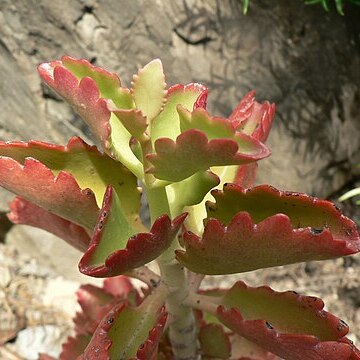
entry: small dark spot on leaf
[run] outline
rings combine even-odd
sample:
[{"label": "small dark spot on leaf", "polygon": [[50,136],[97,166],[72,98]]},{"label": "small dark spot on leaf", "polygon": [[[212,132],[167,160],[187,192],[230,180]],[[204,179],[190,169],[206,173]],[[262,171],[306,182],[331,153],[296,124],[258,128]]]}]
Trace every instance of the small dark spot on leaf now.
[{"label": "small dark spot on leaf", "polygon": [[156,280],[151,278],[150,281],[152,287],[156,288],[159,284]]},{"label": "small dark spot on leaf", "polygon": [[322,233],[324,229],[322,228],[316,228],[312,227],[310,230],[311,234],[313,235],[317,235]]},{"label": "small dark spot on leaf", "polygon": [[113,323],[114,321],[114,317],[113,319],[112,317],[108,319],[107,322],[109,324]]},{"label": "small dark spot on leaf", "polygon": [[266,321],[266,325],[268,329],[274,329],[274,328],[270,323]]},{"label": "small dark spot on leaf", "polygon": [[103,211],[102,216],[104,219],[107,215],[107,212],[105,211]]},{"label": "small dark spot on leaf", "polygon": [[103,222],[101,219],[98,224],[98,228],[100,231],[103,227]]},{"label": "small dark spot on leaf", "polygon": [[196,303],[199,304],[200,304],[200,300],[197,300]]},{"label": "small dark spot on leaf", "polygon": [[89,197],[93,195],[93,193],[91,189],[86,189],[85,193],[87,197],[88,196]]},{"label": "small dark spot on leaf", "polygon": [[338,324],[337,326],[337,330],[340,332],[347,328],[348,328],[348,326],[346,322],[340,319]]},{"label": "small dark spot on leaf", "polygon": [[145,346],[143,342],[141,345],[140,343],[139,349],[143,349]]},{"label": "small dark spot on leaf", "polygon": [[333,204],[334,208],[338,211],[336,212],[341,212],[340,208],[335,204]]},{"label": "small dark spot on leaf", "polygon": [[292,293],[296,295],[300,294],[299,293],[295,291],[289,291]]},{"label": "small dark spot on leaf", "polygon": [[350,228],[348,228],[348,230],[347,228],[345,232],[347,236],[351,236],[353,234],[353,230]]}]

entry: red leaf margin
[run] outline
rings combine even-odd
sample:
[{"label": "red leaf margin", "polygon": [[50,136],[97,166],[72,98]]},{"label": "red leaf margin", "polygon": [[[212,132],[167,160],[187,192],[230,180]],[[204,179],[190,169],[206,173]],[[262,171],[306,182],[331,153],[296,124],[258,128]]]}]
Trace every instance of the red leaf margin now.
[{"label": "red leaf margin", "polygon": [[169,247],[171,242],[178,232],[188,213],[181,214],[172,221],[168,215],[162,215],[155,220],[151,228],[149,233],[138,233],[129,238],[125,248],[114,252],[107,257],[104,264],[96,266],[90,265],[92,255],[96,252],[97,248],[101,241],[102,237],[102,231],[106,223],[110,211],[113,188],[109,186],[104,196],[103,206],[100,211],[91,242],[87,250],[79,262],[79,270],[84,274],[95,277],[109,277],[116,276],[143,265],[153,260]]},{"label": "red leaf margin", "polygon": [[71,245],[80,251],[85,252],[89,245],[91,239],[87,231],[82,227],[74,223],[52,213],[20,197],[16,197],[9,205],[10,210],[11,212],[7,214],[9,220],[16,224],[28,225],[45,230],[64,240]]},{"label": "red leaf margin", "polygon": [[232,308],[227,310],[222,306],[218,306],[217,315],[221,322],[235,332],[271,352],[287,360],[301,360],[305,359],[310,360],[360,360],[360,351],[346,338],[341,338],[337,341],[322,341],[315,337],[310,335],[288,334],[283,334],[278,332],[268,323],[264,320],[245,320],[238,309]]},{"label": "red leaf margin", "polygon": [[322,260],[352,254],[359,251],[360,239],[356,238],[354,243],[345,238],[337,238],[332,235],[329,229],[324,229],[319,233],[315,232],[311,227],[296,229],[292,226],[289,217],[283,214],[277,214],[269,217],[259,223],[255,224],[248,212],[240,212],[233,217],[228,226],[223,225],[217,218],[208,219],[202,238],[189,231],[183,233],[183,242],[185,250],[176,250],[177,259],[192,271],[210,275],[218,275],[245,272],[258,269],[312,260]]},{"label": "red leaf margin", "polygon": [[0,186],[16,194],[20,195],[28,201],[32,202],[41,207],[46,209],[50,209],[51,212],[88,229],[91,230],[95,224],[99,209],[96,202],[95,196],[91,189],[81,189],[72,175],[62,170],[57,176],[53,175],[52,171],[36,159],[30,158],[26,158],[23,165],[11,158],[5,157],[0,157]]},{"label": "red leaf margin", "polygon": [[[75,360],[86,360],[109,359],[109,350],[113,342],[109,339],[108,334],[112,327],[115,319],[120,316],[121,312],[128,306],[126,302],[122,302],[115,305],[103,319],[100,323],[87,347],[82,355]],[[167,318],[167,314],[164,305],[160,310],[157,323],[155,325],[150,331],[147,339],[144,343],[140,345],[135,358],[137,360],[150,360],[157,348],[158,343],[164,331]]]},{"label": "red leaf margin", "polygon": [[[160,138],[156,140],[155,145],[156,152],[146,156],[152,165],[145,172],[154,174],[159,179],[177,182],[187,178],[196,172],[202,170],[206,170],[212,166],[238,165],[250,163],[264,158],[270,155],[270,150],[263,144],[256,139],[242,133],[237,133],[235,136],[242,139],[257,148],[255,154],[239,153],[239,146],[235,140],[222,138],[209,140],[202,130],[190,129],[180,134],[175,141],[169,138]],[[189,167],[188,159],[191,153],[192,159],[196,155],[197,159],[192,161],[192,166]],[[177,167],[171,166],[175,162]],[[167,168],[172,170],[168,172]]]},{"label": "red leaf margin", "polygon": [[[73,106],[80,115],[86,120],[94,134],[99,139],[105,150],[109,148],[110,145],[108,140],[111,133],[111,129],[109,120],[111,113],[108,107],[107,100],[100,97],[100,93],[96,81],[89,77],[85,77],[79,81],[75,75],[63,65],[62,61],[55,61],[38,65],[38,71],[44,82],[50,87],[54,89],[67,101]],[[87,63],[93,70],[97,69],[107,75],[109,74],[113,77],[118,75],[107,72],[101,68],[97,68],[82,58],[80,62]],[[67,57],[62,58],[66,59]]]}]

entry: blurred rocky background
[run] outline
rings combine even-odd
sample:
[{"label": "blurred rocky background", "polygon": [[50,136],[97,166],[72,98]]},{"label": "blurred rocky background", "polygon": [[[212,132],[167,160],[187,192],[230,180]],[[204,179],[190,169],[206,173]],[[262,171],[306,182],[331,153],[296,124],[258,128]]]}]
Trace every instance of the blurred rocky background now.
[{"label": "blurred rocky background", "polygon": [[[321,6],[305,6],[302,0],[251,0],[248,16],[242,15],[241,0],[74,0],[0,0],[0,140],[24,140],[35,139],[65,144],[74,133],[91,142],[91,135],[84,124],[65,103],[41,83],[36,68],[39,63],[59,58],[64,54],[88,59],[93,63],[119,73],[123,82],[129,86],[133,72],[153,58],[160,57],[163,62],[169,85],[176,83],[201,82],[210,87],[209,110],[219,115],[228,115],[242,97],[251,89],[255,89],[259,100],[269,100],[277,104],[277,113],[274,127],[268,142],[273,151],[272,157],[262,162],[258,182],[267,182],[282,189],[299,191],[326,198],[334,198],[359,183],[360,145],[360,7],[348,5],[344,8],[345,16],[340,16],[334,9],[326,13]],[[69,279],[83,281],[76,274],[76,264],[79,254],[62,247],[47,234],[19,226],[8,231],[10,226],[3,215],[0,220],[0,235],[12,246],[36,257],[37,261]],[[359,323],[359,309],[360,287],[358,282],[339,288],[329,277],[331,292],[336,305],[341,297],[352,309],[347,320]],[[310,278],[324,270],[310,264],[302,273]],[[342,276],[360,260],[353,258],[342,263]],[[1,192],[0,211],[6,212],[9,195]],[[348,206],[348,212],[357,217],[354,207]],[[332,276],[337,267],[328,267]]]}]

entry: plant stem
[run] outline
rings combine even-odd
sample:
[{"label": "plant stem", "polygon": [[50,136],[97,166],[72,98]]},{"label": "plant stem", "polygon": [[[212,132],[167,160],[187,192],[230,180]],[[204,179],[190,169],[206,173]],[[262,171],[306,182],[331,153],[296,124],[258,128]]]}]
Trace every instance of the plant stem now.
[{"label": "plant stem", "polygon": [[189,295],[187,279],[184,269],[175,259],[171,263],[159,263],[162,276],[162,281],[169,287],[171,292],[166,300],[166,308],[170,316],[169,329],[169,336],[175,358],[181,360],[200,359],[197,349],[195,319],[192,308],[185,304],[185,300]]},{"label": "plant stem", "polygon": [[137,268],[130,271],[125,274],[128,276],[137,279],[143,282],[149,286],[149,288],[156,288],[160,282],[162,280],[161,279],[158,274],[157,274],[145,266],[144,266]]},{"label": "plant stem", "polygon": [[185,301],[185,304],[199,310],[205,311],[213,315],[216,315],[218,306],[222,303],[219,300],[218,304],[215,297],[214,297],[203,295],[193,293],[189,295]]},{"label": "plant stem", "polygon": [[[197,351],[196,332],[195,320],[192,308],[183,303],[189,294],[188,281],[183,267],[176,261],[174,251],[178,246],[177,240],[174,240],[171,246],[162,254],[158,260],[161,274],[161,280],[168,288],[170,292],[165,303],[167,311],[169,315],[169,338],[172,345],[174,355],[177,360],[199,360],[200,356]],[[157,217],[163,214],[171,215],[165,187],[159,188],[153,188],[145,187],[149,204],[152,224]]]}]

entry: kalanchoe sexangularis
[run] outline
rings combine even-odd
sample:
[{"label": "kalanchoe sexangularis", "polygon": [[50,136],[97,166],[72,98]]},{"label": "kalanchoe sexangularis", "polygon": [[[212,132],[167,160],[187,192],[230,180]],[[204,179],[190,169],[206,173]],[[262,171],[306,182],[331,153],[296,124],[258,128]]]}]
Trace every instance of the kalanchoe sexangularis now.
[{"label": "kalanchoe sexangularis", "polygon": [[[65,147],[36,141],[0,143],[0,185],[17,194],[10,206],[9,218],[15,223],[32,225],[50,231],[83,252],[79,265],[80,271],[90,276],[106,278],[103,288],[87,285],[80,287],[78,298],[82,310],[75,318],[75,336],[68,338],[60,355],[60,360],[85,359],[179,359],[222,358],[259,360],[263,359],[360,360],[360,353],[346,336],[349,329],[343,321],[323,310],[324,304],[321,299],[292,292],[276,292],[267,286],[253,287],[239,281],[229,289],[201,290],[201,282],[205,275],[229,274],[304,261],[329,259],[356,253],[360,250],[360,240],[356,225],[329,202],[296,193],[277,190],[267,185],[253,187],[258,161],[271,154],[265,143],[276,111],[273,104],[256,102],[254,91],[247,94],[228,118],[214,117],[206,111],[207,89],[201,84],[177,85],[167,88],[160,59],[150,62],[134,76],[131,90],[123,87],[118,76],[93,65],[87,61],[65,57],[61,60],[39,65],[39,72],[45,83],[71,104],[92,130],[99,147],[86,145],[80,138],[72,138]],[[151,217],[151,227],[142,222],[139,213],[141,192],[147,195]],[[144,282],[143,290],[136,290],[130,281],[131,276]],[[154,272],[145,265],[156,259],[160,271]],[[42,353],[41,359],[51,359]]]}]

